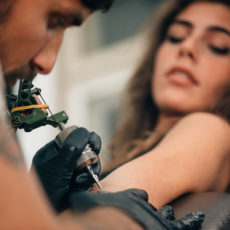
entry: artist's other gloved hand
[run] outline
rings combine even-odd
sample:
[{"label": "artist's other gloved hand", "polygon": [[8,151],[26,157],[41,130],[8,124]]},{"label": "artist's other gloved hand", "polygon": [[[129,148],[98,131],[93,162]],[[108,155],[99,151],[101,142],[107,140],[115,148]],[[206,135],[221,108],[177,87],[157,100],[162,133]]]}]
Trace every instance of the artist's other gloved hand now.
[{"label": "artist's other gloved hand", "polygon": [[172,229],[175,230],[190,230],[197,229],[199,226],[196,225],[196,219],[201,221],[199,225],[203,222],[204,218],[205,217],[203,213],[199,211],[188,214],[186,217],[176,220],[175,219],[175,215],[174,210],[171,206],[167,205],[158,211],[159,216],[164,219],[167,219],[170,223],[172,225]]},{"label": "artist's other gloved hand", "polygon": [[[81,183],[75,183],[76,177],[81,179],[81,175],[77,175],[75,171],[76,167],[76,162],[85,148],[88,143],[94,152],[98,154],[100,150],[101,146],[101,139],[97,134],[88,132],[85,128],[78,128],[73,130],[65,140],[61,148],[58,147],[55,141],[51,141],[38,151],[33,158],[32,163],[37,172],[37,173],[46,192],[50,201],[57,212],[60,212],[67,208],[68,208],[67,202],[67,198],[69,193],[74,186],[81,186]],[[89,176],[85,177],[81,180],[82,184],[84,181],[84,188],[92,186],[93,182]],[[99,175],[100,167],[93,167],[95,173]]]},{"label": "artist's other gloved hand", "polygon": [[204,214],[201,212],[194,212],[179,220],[174,220],[174,213],[172,207],[166,206],[163,210],[157,211],[148,201],[148,197],[147,193],[142,190],[133,189],[129,189],[121,192],[113,193],[103,193],[105,192],[97,193],[82,192],[78,193],[71,193],[69,197],[70,206],[74,212],[78,213],[87,211],[91,209],[103,206],[111,206],[120,209],[128,215],[134,220],[141,225],[144,229],[149,230],[195,230],[200,226],[204,219]]}]

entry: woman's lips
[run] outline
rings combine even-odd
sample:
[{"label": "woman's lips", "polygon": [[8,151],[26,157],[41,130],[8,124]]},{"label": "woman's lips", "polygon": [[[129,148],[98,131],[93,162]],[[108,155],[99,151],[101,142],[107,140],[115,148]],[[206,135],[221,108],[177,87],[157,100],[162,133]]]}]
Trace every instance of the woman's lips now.
[{"label": "woman's lips", "polygon": [[176,84],[179,85],[183,86],[198,85],[198,83],[195,78],[193,74],[187,69],[183,67],[173,67],[167,72],[167,76],[170,81],[171,82]]}]

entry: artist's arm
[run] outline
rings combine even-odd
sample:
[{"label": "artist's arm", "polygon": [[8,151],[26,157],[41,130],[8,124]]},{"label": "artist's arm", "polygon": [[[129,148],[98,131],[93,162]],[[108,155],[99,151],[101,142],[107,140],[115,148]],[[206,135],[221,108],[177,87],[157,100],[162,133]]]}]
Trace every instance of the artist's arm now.
[{"label": "artist's arm", "polygon": [[0,205],[1,209],[0,216],[0,229],[9,230],[18,229],[29,230],[33,229],[34,230],[41,229],[48,230],[55,229],[55,230],[62,229],[71,229],[71,223],[69,223],[69,227],[63,228],[61,223],[57,220],[44,195],[43,192],[38,184],[35,174],[28,175],[24,160],[17,142],[14,137],[10,132],[5,115],[6,108],[5,103],[4,81],[0,70],[0,191]]},{"label": "artist's arm", "polygon": [[109,191],[117,191],[133,187],[143,189],[148,192],[150,201],[155,207],[159,208],[183,194],[191,192],[212,191],[224,191],[229,182],[229,165],[230,143],[229,139],[230,135],[230,125],[224,120],[215,115],[207,113],[195,113],[185,117],[175,125],[156,148],[148,153],[120,167],[102,181],[103,189]]},{"label": "artist's arm", "polygon": [[29,177],[22,157],[18,146],[12,135],[8,134],[7,128],[0,124],[0,186],[1,190],[0,201],[1,206],[0,223],[0,229],[55,229],[59,228],[53,220],[54,215],[46,202],[42,192],[38,185],[36,184],[36,180],[34,176]]}]

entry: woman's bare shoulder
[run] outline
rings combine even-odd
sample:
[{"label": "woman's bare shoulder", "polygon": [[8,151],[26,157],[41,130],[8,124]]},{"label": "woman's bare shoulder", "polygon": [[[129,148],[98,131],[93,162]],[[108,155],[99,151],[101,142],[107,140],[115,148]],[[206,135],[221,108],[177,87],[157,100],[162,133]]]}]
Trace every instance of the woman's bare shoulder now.
[{"label": "woman's bare shoulder", "polygon": [[202,152],[204,149],[212,152],[216,152],[218,155],[221,151],[225,154],[230,153],[230,143],[229,139],[230,133],[230,126],[228,122],[224,119],[214,114],[203,112],[197,112],[188,115],[184,117],[174,125],[161,142],[164,147],[165,145],[167,149],[170,145],[174,146],[178,146],[178,148],[186,148],[188,152],[190,146],[192,150],[196,150],[197,152],[199,148]]},{"label": "woman's bare shoulder", "polygon": [[[215,134],[215,132],[217,132],[216,134],[221,135],[221,134],[225,136],[225,135],[230,134],[230,124],[223,118],[217,115],[211,113],[205,112],[195,112],[190,114],[183,117],[173,128],[174,129],[183,129],[184,134],[185,133],[194,130],[194,131],[202,133],[202,132],[206,133],[207,132]],[[230,136],[226,136],[227,139]]]},{"label": "woman's bare shoulder", "polygon": [[212,123],[214,122],[214,124],[219,125],[228,125],[230,128],[230,126],[227,120],[226,120],[220,116],[212,113],[206,112],[194,112],[185,116],[180,120],[182,121],[191,122],[196,122],[200,123],[201,122],[205,122],[205,124]]}]

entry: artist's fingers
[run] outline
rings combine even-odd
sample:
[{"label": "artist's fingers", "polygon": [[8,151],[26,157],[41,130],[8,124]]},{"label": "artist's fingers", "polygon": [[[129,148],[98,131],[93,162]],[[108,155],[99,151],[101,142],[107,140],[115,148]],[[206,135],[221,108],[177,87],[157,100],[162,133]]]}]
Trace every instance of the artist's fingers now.
[{"label": "artist's fingers", "polygon": [[185,217],[175,221],[173,221],[172,226],[173,224],[173,229],[178,230],[178,229],[189,230],[194,230],[198,228],[204,220],[205,216],[203,212],[199,211],[195,212],[194,212],[190,214],[189,214]]},{"label": "artist's fingers", "polygon": [[175,220],[175,215],[174,211],[172,207],[168,205],[165,206],[158,211],[158,213],[161,217],[171,221],[174,220]]}]

